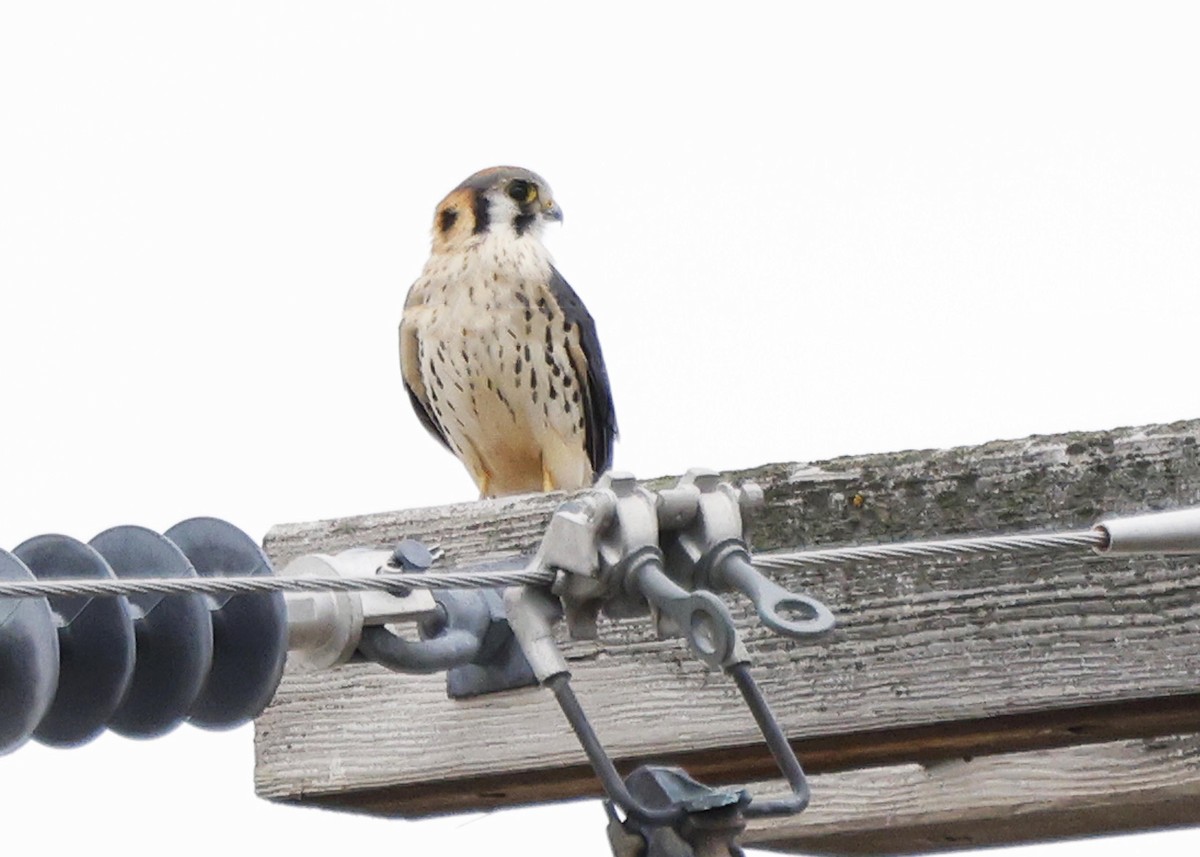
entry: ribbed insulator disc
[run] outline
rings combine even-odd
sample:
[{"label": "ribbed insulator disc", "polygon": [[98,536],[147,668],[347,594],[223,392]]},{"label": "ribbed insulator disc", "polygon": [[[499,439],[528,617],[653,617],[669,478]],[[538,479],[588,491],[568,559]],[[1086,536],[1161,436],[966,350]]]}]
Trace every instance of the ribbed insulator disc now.
[{"label": "ribbed insulator disc", "polygon": [[[57,630],[48,604],[43,598],[0,599],[0,695],[0,755],[14,750],[30,737],[51,705],[57,687],[59,655]],[[18,558],[0,549],[0,580],[30,582],[35,577]]]},{"label": "ribbed insulator disc", "polygon": [[[206,729],[234,727],[257,716],[272,698],[281,678],[287,654],[287,615],[284,597],[281,592],[219,596],[216,601],[219,606],[213,613],[214,655],[210,677],[190,715],[190,720]],[[215,518],[193,518],[179,523],[165,533],[186,555],[201,576],[269,576],[273,574],[269,561],[257,543],[233,525]]]},{"label": "ribbed insulator disc", "polygon": [[[48,599],[58,625],[59,653],[59,676],[57,689],[52,705],[34,733],[35,740],[52,746],[70,746],[85,743],[102,732],[123,699],[131,683],[135,661],[134,629],[130,603],[125,597],[88,598],[77,596],[53,596]],[[116,577],[102,556],[87,544],[63,535],[40,535],[23,543],[13,551],[39,579],[112,579]]]},{"label": "ribbed insulator disc", "polygon": [[[212,624],[206,595],[133,595],[129,599],[134,608],[136,655],[133,679],[125,699],[109,723],[113,731],[132,737],[152,737],[168,732],[186,719],[207,681],[213,660]],[[107,561],[118,578],[196,578],[196,572],[179,548],[169,539],[144,527],[118,526],[100,533],[90,543]]]}]

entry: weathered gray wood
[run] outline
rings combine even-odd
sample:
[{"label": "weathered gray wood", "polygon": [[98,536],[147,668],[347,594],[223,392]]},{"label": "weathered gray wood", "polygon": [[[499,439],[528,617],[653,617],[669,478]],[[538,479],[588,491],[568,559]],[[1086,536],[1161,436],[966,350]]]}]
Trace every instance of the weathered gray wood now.
[{"label": "weathered gray wood", "polygon": [[[1019,560],[998,558],[804,572],[777,579],[823,599],[839,615],[840,629],[817,646],[772,637],[735,610],[765,692],[811,770],[836,770],[866,763],[939,758],[1200,729],[1200,574],[1194,561],[1060,556]],[[382,813],[417,814],[554,799],[598,792],[581,752],[548,695],[531,689],[459,703],[447,700],[441,678],[394,675],[369,664],[318,675],[289,674],[271,706],[258,721],[256,788],[266,798],[317,802]],[[1126,513],[1200,503],[1200,422],[1026,439],[944,451],[846,457],[823,463],[773,465],[729,476],[762,483],[769,503],[754,529],[756,550],[1089,525],[1102,513]],[[599,642],[569,644],[577,692],[613,755],[630,763],[647,758],[678,760],[711,781],[747,780],[771,773],[753,723],[728,682],[689,657],[679,641],[656,641],[643,622],[605,624]],[[559,497],[540,496],[275,527],[265,545],[277,564],[303,553],[417,537],[443,545],[451,562],[467,562],[531,550]]]},{"label": "weathered gray wood", "polygon": [[1200,823],[1200,735],[1186,735],[946,761],[928,765],[911,764],[820,775],[812,778],[813,804],[799,817],[753,821],[743,843],[807,854],[900,854],[1000,845]]}]

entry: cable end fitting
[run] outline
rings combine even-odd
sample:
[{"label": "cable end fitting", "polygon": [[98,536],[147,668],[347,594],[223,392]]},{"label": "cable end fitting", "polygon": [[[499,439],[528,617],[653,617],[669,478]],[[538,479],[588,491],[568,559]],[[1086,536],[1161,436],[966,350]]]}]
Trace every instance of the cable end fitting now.
[{"label": "cable end fitting", "polygon": [[1095,548],[1097,553],[1108,557],[1144,554],[1189,554],[1200,553],[1200,506],[1172,511],[1152,513],[1127,517],[1110,518],[1097,523],[1093,529],[1106,537],[1106,545]]}]

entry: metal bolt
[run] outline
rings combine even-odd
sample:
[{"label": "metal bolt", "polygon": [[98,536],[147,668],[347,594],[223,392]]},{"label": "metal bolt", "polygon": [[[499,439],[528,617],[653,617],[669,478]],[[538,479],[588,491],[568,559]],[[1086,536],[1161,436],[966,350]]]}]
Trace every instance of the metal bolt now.
[{"label": "metal bolt", "polygon": [[433,556],[427,547],[422,543],[413,539],[405,539],[398,544],[393,551],[389,564],[404,571],[426,571],[433,565]]},{"label": "metal bolt", "polygon": [[704,468],[690,468],[680,480],[680,484],[691,483],[704,494],[716,490],[721,480],[720,472]]},{"label": "metal bolt", "polygon": [[597,486],[599,488],[607,487],[613,494],[619,498],[631,496],[637,487],[637,480],[631,473],[617,471],[609,471]]},{"label": "metal bolt", "polygon": [[746,482],[741,485],[740,490],[740,504],[744,510],[755,510],[765,506],[765,494],[762,488],[757,483],[751,482]]}]

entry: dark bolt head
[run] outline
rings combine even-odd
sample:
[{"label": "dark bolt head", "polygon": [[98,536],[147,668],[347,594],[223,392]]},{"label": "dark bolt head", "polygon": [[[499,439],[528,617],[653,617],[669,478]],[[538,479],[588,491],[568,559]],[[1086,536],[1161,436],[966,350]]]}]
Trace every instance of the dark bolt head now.
[{"label": "dark bolt head", "polygon": [[433,565],[433,557],[429,549],[421,542],[411,539],[405,539],[398,544],[393,551],[391,559],[391,565],[404,571],[425,571]]}]

